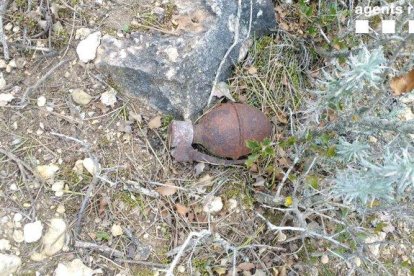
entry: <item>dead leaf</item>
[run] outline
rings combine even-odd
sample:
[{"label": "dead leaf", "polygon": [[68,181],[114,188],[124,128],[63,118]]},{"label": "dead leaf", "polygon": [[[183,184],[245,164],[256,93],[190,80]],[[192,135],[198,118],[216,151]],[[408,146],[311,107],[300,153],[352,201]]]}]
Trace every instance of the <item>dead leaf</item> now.
[{"label": "dead leaf", "polygon": [[196,178],[198,176],[204,171],[205,167],[205,163],[201,163],[203,162],[197,164],[197,166],[196,164],[194,168],[195,170],[195,174]]},{"label": "dead leaf", "polygon": [[184,217],[186,216],[186,215],[189,211],[189,209],[185,206],[181,204],[177,203],[176,205],[175,203],[176,210],[178,214]]},{"label": "dead leaf", "polygon": [[107,205],[109,204],[109,200],[108,196],[103,195],[100,200],[99,203],[99,208],[98,213],[100,215],[98,216],[102,218],[106,209]]},{"label": "dead leaf", "polygon": [[253,263],[249,263],[245,262],[244,263],[240,263],[237,267],[239,268],[237,269],[240,269],[244,271],[249,271],[255,268],[255,265]]},{"label": "dead leaf", "polygon": [[196,184],[199,186],[211,186],[213,184],[212,180],[213,180],[212,176],[211,176],[208,174],[200,178],[199,182]]},{"label": "dead leaf", "polygon": [[390,83],[390,86],[393,92],[393,96],[398,96],[411,91],[414,89],[414,69],[413,69],[404,75],[396,77],[393,78]]},{"label": "dead leaf", "polygon": [[257,176],[255,183],[252,185],[255,187],[264,187],[266,181],[263,177],[259,176],[258,178]]},{"label": "dead leaf", "polygon": [[214,96],[218,98],[224,97],[234,102],[235,102],[234,98],[231,96],[230,91],[228,85],[224,82],[220,82],[216,84],[213,90],[212,96]]},{"label": "dead leaf", "polygon": [[256,67],[252,66],[250,67],[249,67],[247,71],[248,71],[248,73],[253,75],[257,74],[258,71]]},{"label": "dead leaf", "polygon": [[157,192],[163,196],[170,196],[176,193],[177,192],[177,188],[174,184],[170,183],[166,182],[168,183],[165,183],[165,186],[158,187],[156,190]]},{"label": "dead leaf", "polygon": [[280,28],[286,31],[289,31],[289,26],[284,22],[280,22],[279,24]]},{"label": "dead leaf", "polygon": [[141,115],[136,113],[132,111],[130,111],[129,114],[129,120],[134,121],[138,122],[137,123],[137,124],[141,124],[142,122],[142,117]]},{"label": "dead leaf", "polygon": [[277,122],[278,122],[284,125],[288,124],[288,120],[286,114],[282,112],[277,112],[276,114]]},{"label": "dead leaf", "polygon": [[156,129],[160,127],[161,127],[162,123],[161,120],[161,116],[157,116],[153,118],[149,121],[148,126],[151,129]]},{"label": "dead leaf", "polygon": [[213,270],[214,272],[218,274],[218,276],[222,276],[226,274],[227,270],[225,267],[215,267]]}]

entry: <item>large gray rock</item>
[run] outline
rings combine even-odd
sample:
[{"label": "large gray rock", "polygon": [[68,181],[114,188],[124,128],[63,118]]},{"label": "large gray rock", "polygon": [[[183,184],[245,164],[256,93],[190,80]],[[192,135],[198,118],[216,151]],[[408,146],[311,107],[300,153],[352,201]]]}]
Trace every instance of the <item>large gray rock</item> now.
[{"label": "large gray rock", "polygon": [[[98,49],[96,64],[101,71],[110,73],[111,77],[122,90],[138,96],[147,103],[163,112],[186,118],[191,118],[198,114],[206,106],[219,64],[233,43],[237,18],[238,0],[176,0],[177,12],[174,19],[179,25],[172,35],[158,32],[137,32],[132,34],[130,39],[119,39],[109,36],[104,36]],[[219,81],[224,81],[229,77],[234,64],[244,58],[248,45],[249,38],[256,37],[269,33],[271,29],[276,27],[274,9],[271,0],[242,0],[242,8],[239,27],[239,35],[241,42],[234,47],[222,67]]]}]

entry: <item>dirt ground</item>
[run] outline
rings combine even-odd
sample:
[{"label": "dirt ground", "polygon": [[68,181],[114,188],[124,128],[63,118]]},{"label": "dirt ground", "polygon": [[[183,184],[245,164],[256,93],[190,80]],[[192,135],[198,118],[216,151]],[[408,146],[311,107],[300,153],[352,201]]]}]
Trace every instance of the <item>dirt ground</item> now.
[{"label": "dirt ground", "polygon": [[[288,106],[295,108],[305,88],[310,88],[320,67],[324,64],[298,52],[288,50],[282,54],[294,57],[296,62],[281,59],[263,66],[260,52],[277,44],[295,41],[291,36],[280,35],[262,40],[252,46],[248,60],[237,68],[230,82],[231,92],[238,101],[252,104],[264,111],[273,122],[272,144],[276,150],[273,156],[248,168],[244,165],[223,167],[206,164],[180,164],[171,159],[167,143],[167,128],[173,118],[140,103],[139,99],[118,91],[116,85],[92,64],[79,62],[75,49],[80,40],[75,38],[76,30],[83,27],[126,38],[131,31],[149,28],[172,28],[171,17],[161,21],[153,18],[153,8],[158,6],[169,12],[171,2],[131,1],[46,1],[40,9],[23,1],[17,0],[10,3],[3,22],[8,39],[12,63],[7,61],[1,70],[7,83],[1,92],[12,94],[14,99],[0,108],[0,252],[18,256],[23,260],[16,275],[53,275],[59,263],[66,263],[78,258],[88,267],[105,275],[163,275],[179,255],[174,275],[232,275],[235,268],[239,275],[362,275],[379,271],[383,265],[394,275],[409,275],[413,270],[413,237],[410,224],[373,209],[370,216],[362,217],[339,200],[333,199],[327,191],[312,184],[315,179],[306,173],[289,176],[290,171],[305,172],[314,161],[311,157],[296,163],[291,154],[289,127],[293,121]],[[44,251],[46,234],[53,218],[61,218],[66,224],[64,244],[55,254],[39,257]],[[376,244],[381,244],[381,234],[371,239],[370,248],[355,245],[347,227],[370,229],[372,234],[385,233],[388,242],[379,255],[374,253]],[[271,66],[273,74],[265,85],[276,91],[274,95],[258,97],[258,83],[251,80],[259,67]],[[34,242],[27,242],[21,237],[25,224],[41,220],[43,227],[42,237]],[[291,210],[300,210],[311,232],[306,238],[291,228],[302,224]],[[79,104],[73,100],[73,90],[81,90],[91,96],[87,104]],[[106,106],[102,101],[102,93],[117,91],[115,103]],[[54,26],[44,34],[40,22],[47,21],[46,13],[52,15]],[[295,179],[301,179],[313,187],[294,188]],[[287,227],[285,231],[272,231],[272,225]],[[339,243],[333,242],[314,233],[323,233]],[[407,204],[407,216],[411,216],[412,204]],[[187,241],[188,246],[180,253],[180,246]],[[206,208],[216,208],[215,212],[206,212]],[[364,251],[374,255],[365,258]],[[277,190],[279,197],[271,197]]]}]

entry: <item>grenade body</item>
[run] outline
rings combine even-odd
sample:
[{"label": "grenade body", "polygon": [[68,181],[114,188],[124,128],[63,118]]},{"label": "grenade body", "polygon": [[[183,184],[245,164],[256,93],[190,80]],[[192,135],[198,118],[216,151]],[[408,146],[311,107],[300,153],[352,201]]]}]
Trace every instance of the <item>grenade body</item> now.
[{"label": "grenade body", "polygon": [[202,117],[197,125],[194,126],[194,130],[193,143],[201,145],[214,155],[221,157],[236,159],[249,154],[250,150],[246,146],[246,141],[251,140],[261,141],[271,135],[271,123],[263,113],[259,110],[246,104],[234,103],[225,103],[215,108]]}]

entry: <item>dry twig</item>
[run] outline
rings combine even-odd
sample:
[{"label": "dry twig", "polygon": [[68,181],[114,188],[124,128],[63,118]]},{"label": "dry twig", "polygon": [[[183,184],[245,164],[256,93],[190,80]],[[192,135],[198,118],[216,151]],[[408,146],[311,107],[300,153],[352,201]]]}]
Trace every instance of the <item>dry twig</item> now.
[{"label": "dry twig", "polygon": [[5,14],[7,8],[8,2],[8,0],[0,0],[0,41],[2,42],[3,48],[3,52],[5,60],[9,60],[10,58],[9,49],[8,51],[8,46],[6,38],[4,34],[3,25],[3,17]]},{"label": "dry twig", "polygon": [[48,78],[49,78],[52,73],[57,69],[69,61],[69,59],[66,59],[59,62],[59,63],[54,66],[45,74],[33,85],[27,88],[21,99],[19,103],[19,107],[22,108],[23,108],[27,105],[26,100],[27,102],[27,97],[35,90]]},{"label": "dry twig", "polygon": [[123,258],[126,256],[120,251],[104,245],[99,245],[94,243],[76,240],[74,244],[74,247],[79,248],[89,249],[101,252],[102,253],[109,255],[110,257]]}]

